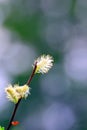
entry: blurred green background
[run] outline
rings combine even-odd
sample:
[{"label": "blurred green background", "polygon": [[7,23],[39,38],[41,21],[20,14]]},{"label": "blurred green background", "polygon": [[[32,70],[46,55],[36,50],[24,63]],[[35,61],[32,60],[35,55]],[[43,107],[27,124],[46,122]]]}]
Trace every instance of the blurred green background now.
[{"label": "blurred green background", "polygon": [[21,85],[25,84],[29,77],[32,71],[32,65],[35,59],[39,56],[43,54],[51,54],[54,58],[54,65],[52,69],[48,73],[43,75],[39,74],[35,75],[35,76],[30,85],[31,89],[31,95],[27,99],[22,101],[16,113],[15,120],[17,120],[21,123],[17,126],[10,129],[13,130],[87,130],[87,0],[0,0],[0,125],[7,127],[12,112],[15,104],[10,103],[6,98],[5,94],[4,89],[9,83],[13,84],[18,83]]}]

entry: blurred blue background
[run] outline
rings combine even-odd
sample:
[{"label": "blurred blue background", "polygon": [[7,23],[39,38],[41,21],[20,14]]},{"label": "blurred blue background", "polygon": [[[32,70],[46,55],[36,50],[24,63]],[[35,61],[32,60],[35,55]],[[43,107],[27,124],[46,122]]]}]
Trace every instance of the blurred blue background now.
[{"label": "blurred blue background", "polygon": [[31,89],[31,95],[27,99],[22,101],[16,113],[15,120],[17,120],[21,123],[17,126],[10,129],[13,130],[87,130],[87,0],[26,0],[0,0],[0,125],[7,127],[12,112],[15,104],[10,103],[7,99],[4,91],[5,87],[9,84],[19,83],[21,85],[25,84],[32,70],[32,65],[35,59],[42,54],[51,54],[54,58],[54,65],[52,69],[48,73],[43,75],[39,74],[36,75],[30,85]]}]

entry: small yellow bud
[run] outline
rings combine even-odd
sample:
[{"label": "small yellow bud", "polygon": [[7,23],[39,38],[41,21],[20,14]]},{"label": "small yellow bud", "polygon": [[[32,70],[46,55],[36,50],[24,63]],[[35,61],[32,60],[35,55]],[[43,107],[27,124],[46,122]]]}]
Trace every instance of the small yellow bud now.
[{"label": "small yellow bud", "polygon": [[27,97],[29,93],[30,87],[27,86],[29,85],[24,84],[26,85],[20,86],[16,84],[17,85],[11,86],[13,85],[10,85],[6,88],[5,89],[6,95],[7,93],[7,98],[11,101],[15,103],[16,103],[20,100],[18,99],[25,98]]},{"label": "small yellow bud", "polygon": [[20,95],[17,93],[16,92],[14,88],[13,89],[12,85],[9,85],[6,89],[5,87],[5,91],[7,95],[7,98],[11,101],[15,103],[17,103],[20,98]]},{"label": "small yellow bud", "polygon": [[29,85],[24,84],[26,85],[22,86],[14,85],[14,87],[17,93],[19,93],[22,98],[26,98],[28,95],[29,93],[30,95],[29,89],[30,91],[30,87],[27,86]]},{"label": "small yellow bud", "polygon": [[[49,68],[50,70],[53,65],[53,57],[49,55],[43,55],[40,57],[36,59],[38,60],[35,60],[34,65],[35,63],[38,63],[36,64],[37,66],[35,73],[42,73],[43,74],[48,72],[49,70]],[[34,66],[33,64],[33,68]]]}]

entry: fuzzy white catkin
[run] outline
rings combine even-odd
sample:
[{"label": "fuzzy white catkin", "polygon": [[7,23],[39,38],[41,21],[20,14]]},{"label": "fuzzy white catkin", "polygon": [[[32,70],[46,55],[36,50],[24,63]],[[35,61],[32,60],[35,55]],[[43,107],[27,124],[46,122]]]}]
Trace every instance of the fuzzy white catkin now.
[{"label": "fuzzy white catkin", "polygon": [[[37,63],[37,67],[35,73],[42,73],[42,74],[46,73],[50,70],[53,65],[53,57],[49,55],[42,55],[42,56],[37,58],[34,63],[34,64]],[[34,68],[34,65],[33,66]]]}]

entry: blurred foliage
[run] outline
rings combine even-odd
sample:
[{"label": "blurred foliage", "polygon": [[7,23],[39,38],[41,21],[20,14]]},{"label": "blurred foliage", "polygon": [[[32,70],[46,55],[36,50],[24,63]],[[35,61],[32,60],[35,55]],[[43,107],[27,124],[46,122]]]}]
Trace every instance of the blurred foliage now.
[{"label": "blurred foliage", "polygon": [[3,129],[5,128],[0,126],[0,130],[5,130]]},{"label": "blurred foliage", "polygon": [[[21,37],[22,38],[25,40],[28,40],[33,42],[37,42],[39,38],[38,33],[39,26],[40,14],[38,13],[37,15],[37,13],[29,17],[19,18],[21,19],[16,20],[18,16],[17,16],[17,12],[13,11],[15,12],[11,12],[10,16],[8,17],[7,18],[5,21],[4,25],[8,27],[12,30],[17,32]],[[16,17],[14,17],[15,15]]]}]

